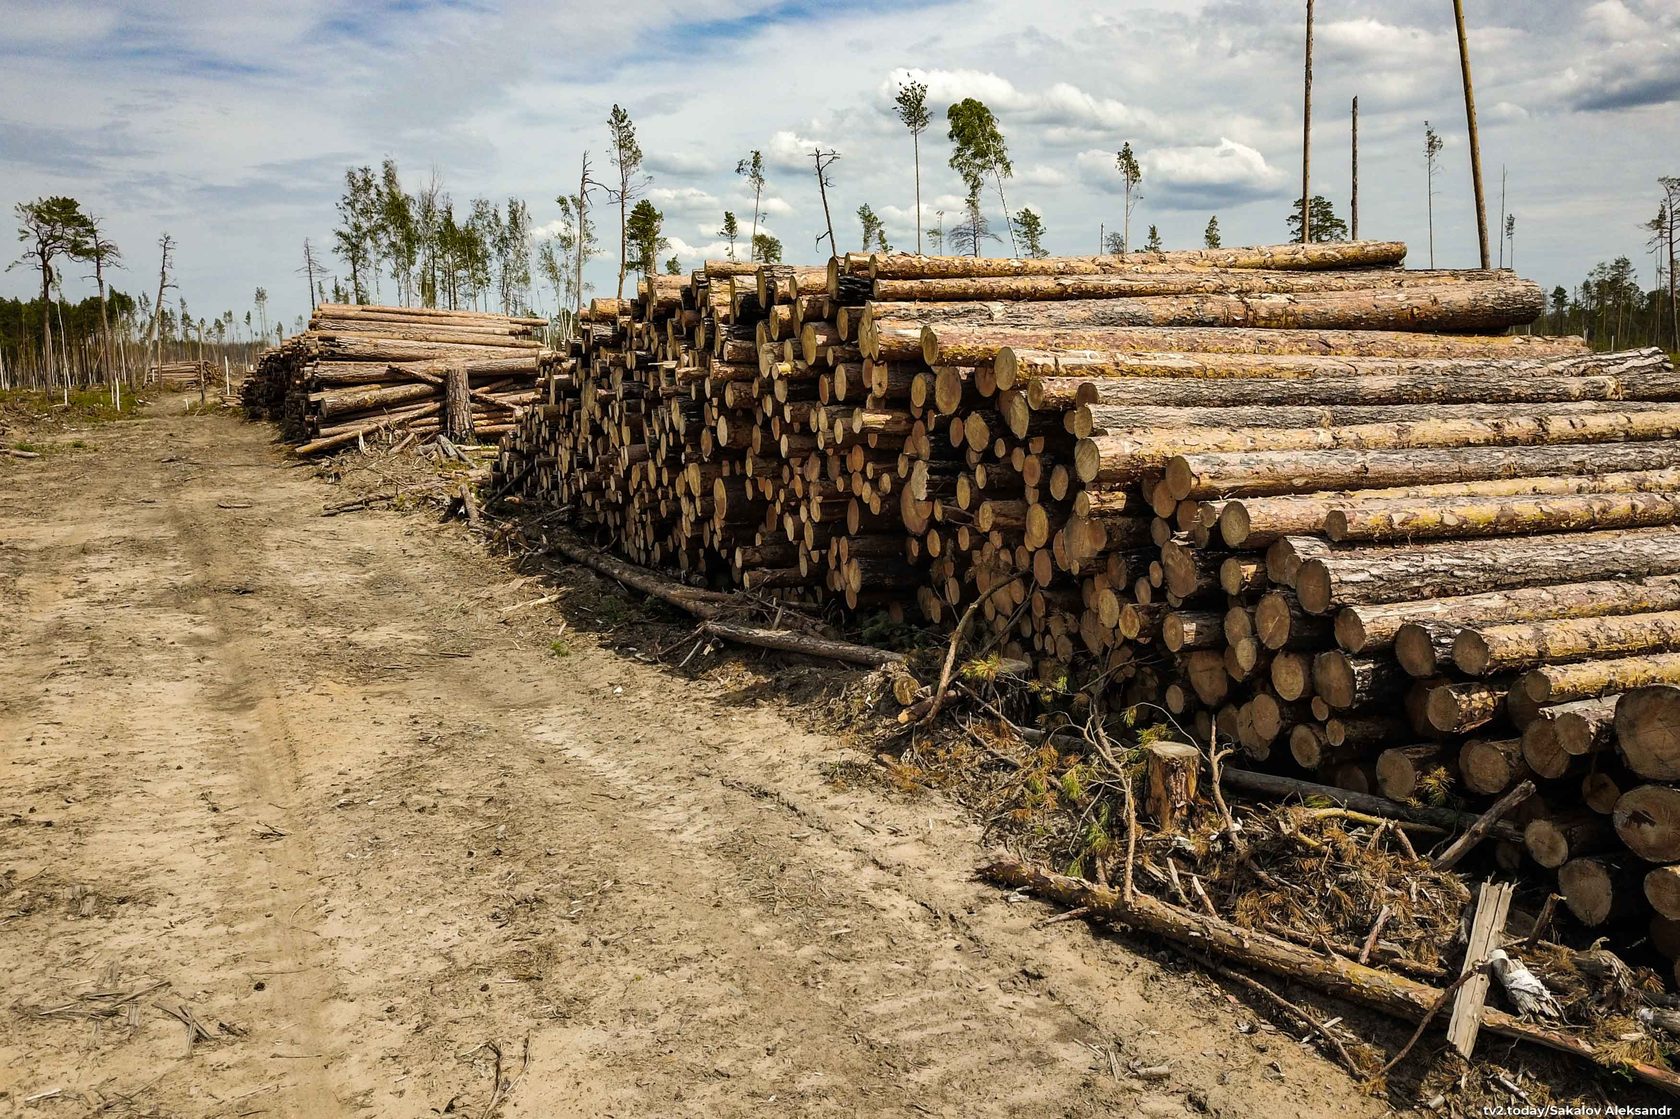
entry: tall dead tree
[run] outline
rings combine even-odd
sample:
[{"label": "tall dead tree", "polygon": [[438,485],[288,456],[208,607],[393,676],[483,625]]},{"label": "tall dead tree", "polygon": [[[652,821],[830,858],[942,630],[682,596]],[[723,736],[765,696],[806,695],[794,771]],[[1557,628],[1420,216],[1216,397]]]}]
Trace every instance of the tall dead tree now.
[{"label": "tall dead tree", "polygon": [[[153,318],[149,329],[146,350],[149,366],[159,364],[161,360],[161,318],[164,308],[164,296],[167,290],[174,286],[168,278],[175,243],[171,235],[165,231],[157,241],[160,251],[160,266],[158,292],[154,303]],[[266,305],[266,295],[262,302]],[[154,345],[158,348],[154,354]]]},{"label": "tall dead tree", "polygon": [[1463,87],[1466,110],[1480,253],[1480,265],[1483,270],[1490,268],[1490,254],[1477,119],[1463,6],[1463,0],[1454,0],[1454,10],[1461,65]]},{"label": "tall dead tree", "polygon": [[1358,151],[1358,96],[1352,98],[1351,125],[1351,239],[1357,241],[1359,237]]},{"label": "tall dead tree", "polygon": [[828,185],[827,168],[840,157],[836,150],[823,151],[819,148],[813,148],[813,155],[815,170],[825,217],[826,233],[815,240],[819,247],[826,236],[832,256],[840,254],[835,241],[829,203],[825,192]]},{"label": "tall dead tree", "polygon": [[1304,66],[1303,107],[1303,143],[1301,209],[1301,243],[1307,243],[1310,239],[1310,143],[1314,0],[1307,0]]}]

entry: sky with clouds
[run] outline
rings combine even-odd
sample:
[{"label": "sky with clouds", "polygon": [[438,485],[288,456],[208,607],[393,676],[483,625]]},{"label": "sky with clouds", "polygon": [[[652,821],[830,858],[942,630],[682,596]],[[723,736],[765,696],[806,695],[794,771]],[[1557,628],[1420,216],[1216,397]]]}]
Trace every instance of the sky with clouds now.
[{"label": "sky with clouds", "polygon": [[[960,180],[946,165],[945,107],[978,96],[997,113],[1015,164],[1007,202],[1042,214],[1053,253],[1092,253],[1122,213],[1114,150],[1130,141],[1145,175],[1132,238],[1153,222],[1168,247],[1193,247],[1216,212],[1227,244],[1283,241],[1287,206],[1300,192],[1302,2],[1295,0],[672,0],[472,2],[468,0],[152,0],[0,0],[0,203],[70,193],[106,220],[129,262],[116,284],[137,291],[154,284],[158,232],[176,236],[181,294],[198,315],[247,310],[259,284],[287,321],[306,309],[302,240],[328,241],[346,166],[395,158],[410,184],[434,175],[460,204],[475,195],[526,198],[538,226],[557,217],[556,194],[573,189],[584,150],[605,170],[606,116],[616,101],[634,116],[667,234],[686,268],[718,252],[722,211],[751,212],[750,194],[732,169],[751,148],[764,151],[768,176],[765,226],[783,240],[789,261],[814,260],[822,216],[809,155],[814,144],[840,151],[830,194],[841,248],[858,246],[857,205],[871,203],[895,247],[914,246],[910,137],[892,114],[892,94],[906,73],[926,82],[935,119],[921,146],[926,225],[961,208]],[[1656,213],[1659,175],[1680,175],[1680,0],[1467,0],[1490,210],[1496,214],[1504,168],[1519,271],[1550,285],[1575,285],[1594,262],[1625,254],[1654,282],[1642,225]],[[1349,99],[1359,96],[1361,233],[1411,242],[1410,265],[1428,265],[1423,130],[1428,119],[1446,139],[1435,205],[1435,260],[1442,266],[1474,265],[1477,249],[1457,52],[1448,0],[1319,0],[1315,42],[1313,184],[1345,217],[1349,191]],[[20,268],[0,276],[0,295],[29,294],[31,278]],[[613,267],[600,262],[589,278],[610,293]],[[986,201],[1000,233],[1002,216],[993,191]]]}]

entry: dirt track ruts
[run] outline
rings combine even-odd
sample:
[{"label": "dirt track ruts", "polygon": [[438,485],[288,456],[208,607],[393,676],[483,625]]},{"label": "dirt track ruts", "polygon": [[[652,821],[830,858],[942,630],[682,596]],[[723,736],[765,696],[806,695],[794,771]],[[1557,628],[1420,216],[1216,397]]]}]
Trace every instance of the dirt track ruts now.
[{"label": "dirt track ruts", "polygon": [[[93,429],[90,450],[0,466],[0,953],[0,1115],[410,1115],[486,1113],[499,1049],[505,1088],[497,1115],[1341,1115],[1381,1113],[1337,1071],[1208,985],[1073,922],[1039,926],[1048,911],[970,881],[979,833],[937,797],[899,797],[870,779],[836,780],[834,763],[863,759],[716,679],[688,680],[570,629],[552,651],[568,603],[507,615],[502,607],[538,595],[454,528],[390,512],[321,518],[332,491],[279,454],[267,429],[224,417],[188,417],[167,400],[142,419]],[[192,1047],[168,1008],[184,1004],[215,1036]],[[1138,1079],[1130,1068],[1164,1065],[1165,1079]]]}]

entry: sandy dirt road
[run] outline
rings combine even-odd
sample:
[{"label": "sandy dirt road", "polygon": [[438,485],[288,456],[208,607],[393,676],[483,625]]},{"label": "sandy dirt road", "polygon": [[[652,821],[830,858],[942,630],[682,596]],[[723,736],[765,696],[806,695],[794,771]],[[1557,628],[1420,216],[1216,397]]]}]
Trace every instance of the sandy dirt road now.
[{"label": "sandy dirt road", "polygon": [[[321,518],[332,492],[273,448],[269,429],[222,417],[188,417],[167,400],[142,419],[94,429],[89,450],[0,466],[0,1115],[46,1116],[599,1116],[1364,1115],[1382,1112],[1334,1069],[1215,988],[1128,946],[970,881],[979,832],[947,803],[886,790],[834,739],[807,732],[723,678],[688,679],[633,655],[634,630],[607,643],[566,624],[569,603],[504,612],[539,593],[453,528],[391,512]],[[208,1035],[189,1045],[185,1015]]]}]

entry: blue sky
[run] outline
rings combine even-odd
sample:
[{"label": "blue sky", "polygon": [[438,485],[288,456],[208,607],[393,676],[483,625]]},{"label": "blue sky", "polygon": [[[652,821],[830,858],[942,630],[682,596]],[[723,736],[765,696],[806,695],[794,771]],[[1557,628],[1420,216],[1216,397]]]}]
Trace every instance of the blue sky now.
[{"label": "blue sky", "polygon": [[[808,155],[813,143],[840,150],[831,194],[841,248],[856,248],[860,202],[882,214],[895,247],[915,243],[909,136],[891,114],[892,91],[906,73],[928,82],[936,120],[921,144],[925,225],[960,207],[960,183],[946,165],[943,109],[956,98],[978,96],[998,114],[1015,162],[1007,200],[1043,215],[1052,252],[1091,253],[1122,211],[1112,154],[1129,140],[1145,170],[1133,241],[1153,222],[1169,247],[1195,245],[1215,212],[1229,244],[1279,241],[1300,176],[1300,0],[1075,0],[1027,5],[1015,0],[678,0],[342,3],[193,0],[64,3],[0,0],[0,203],[67,192],[107,219],[130,267],[115,282],[133,291],[150,286],[160,231],[177,237],[180,292],[197,315],[246,310],[260,284],[287,321],[305,310],[305,281],[296,274],[304,238],[327,243],[345,167],[394,157],[411,184],[434,175],[461,205],[473,195],[526,198],[539,226],[551,221],[585,150],[605,169],[606,115],[616,101],[633,113],[673,249],[688,267],[717,252],[722,211],[751,209],[734,162],[757,147],[770,164],[766,222],[793,260],[813,260],[821,213]],[[1680,5],[1671,0],[1468,2],[1490,207],[1497,212],[1502,166],[1517,224],[1516,267],[1546,284],[1575,285],[1594,262],[1626,253],[1653,283],[1641,225],[1656,213],[1658,175],[1680,175]],[[1348,100],[1360,96],[1361,232],[1411,242],[1411,265],[1428,265],[1423,130],[1428,119],[1447,140],[1435,204],[1435,261],[1444,267],[1474,264],[1476,245],[1456,50],[1446,0],[1320,0],[1316,41],[1313,183],[1345,217],[1349,190]],[[26,294],[32,285],[21,268],[0,276],[0,293]],[[602,260],[590,272],[598,290],[610,289],[612,268]],[[1001,230],[996,192],[986,202]]]}]

